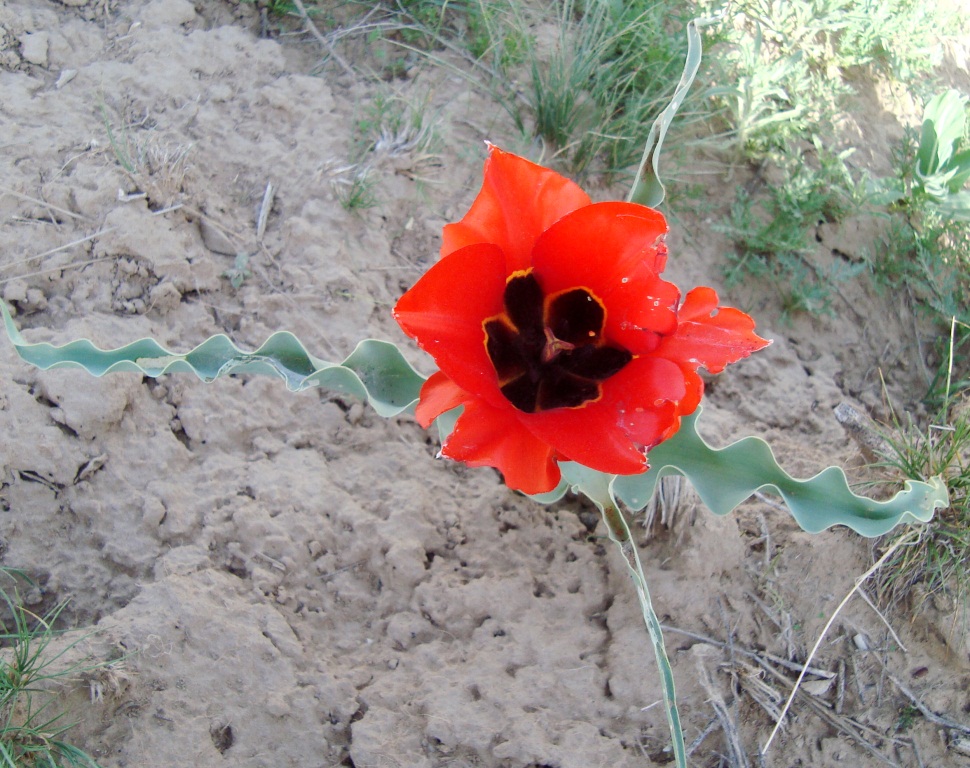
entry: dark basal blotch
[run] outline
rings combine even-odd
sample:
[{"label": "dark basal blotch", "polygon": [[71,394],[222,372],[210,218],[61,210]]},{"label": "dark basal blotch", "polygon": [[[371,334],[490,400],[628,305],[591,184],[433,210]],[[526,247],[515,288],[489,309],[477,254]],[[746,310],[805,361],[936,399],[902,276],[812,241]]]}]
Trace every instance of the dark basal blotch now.
[{"label": "dark basal blotch", "polygon": [[504,314],[490,318],[483,323],[486,350],[498,376],[500,390],[513,406],[526,413],[581,406],[601,396],[600,382],[619,372],[633,357],[628,351],[606,344],[602,336],[606,315],[603,305],[596,296],[583,288],[577,288],[549,297],[545,296],[532,271],[513,275],[507,282],[504,294]]}]

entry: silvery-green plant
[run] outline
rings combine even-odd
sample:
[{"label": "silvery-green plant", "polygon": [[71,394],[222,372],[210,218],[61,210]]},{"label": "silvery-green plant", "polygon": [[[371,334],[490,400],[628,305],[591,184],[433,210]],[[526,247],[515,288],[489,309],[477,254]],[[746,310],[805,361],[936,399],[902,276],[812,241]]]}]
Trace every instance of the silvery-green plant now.
[{"label": "silvery-green plant", "polygon": [[967,109],[968,97],[957,90],[950,89],[934,96],[926,104],[913,157],[904,157],[897,179],[875,179],[870,182],[872,202],[922,210],[927,209],[940,216],[970,221],[970,191],[964,189],[970,177],[970,145],[967,140]]},{"label": "silvery-green plant", "polygon": [[962,217],[970,217],[970,191],[962,190],[970,178],[970,151],[966,139],[967,113],[967,96],[955,90],[951,89],[932,98],[926,105],[921,129],[914,173],[914,183],[920,190],[939,204],[943,210]]}]

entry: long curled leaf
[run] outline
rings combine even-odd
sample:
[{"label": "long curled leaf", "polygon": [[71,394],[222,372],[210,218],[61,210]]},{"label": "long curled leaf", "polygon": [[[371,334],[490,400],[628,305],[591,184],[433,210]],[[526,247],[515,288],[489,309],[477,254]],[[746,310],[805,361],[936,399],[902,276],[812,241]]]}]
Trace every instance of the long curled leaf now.
[{"label": "long curled leaf", "polygon": [[[947,488],[938,477],[926,482],[906,481],[904,489],[887,501],[877,501],[852,493],[842,469],[830,467],[808,480],[793,479],[777,463],[768,444],[752,436],[721,449],[712,448],[696,432],[698,412],[683,420],[679,433],[650,451],[651,470],[641,475],[609,476],[570,462],[562,463],[563,480],[553,492],[534,497],[545,503],[556,501],[572,487],[595,500],[619,501],[634,511],[642,510],[652,496],[659,478],[675,472],[689,478],[703,501],[715,514],[725,515],[758,490],[765,489],[781,495],[801,528],[813,533],[841,523],[868,537],[882,535],[901,522],[930,521],[936,509],[948,506]],[[235,373],[275,375],[293,392],[319,385],[369,402],[378,414],[389,418],[408,410],[417,400],[423,380],[392,343],[370,339],[361,342],[343,363],[330,363],[312,357],[291,332],[276,332],[255,352],[240,351],[226,335],[213,336],[186,354],[173,353],[147,337],[115,350],[102,350],[85,338],[60,346],[44,343],[28,344],[18,331],[5,305],[0,301],[6,331],[21,358],[40,368],[79,367],[98,377],[114,371],[132,371],[153,377],[172,372],[191,372],[204,381]]]},{"label": "long curled leaf", "polygon": [[144,338],[117,349],[103,350],[84,338],[58,347],[48,343],[28,343],[21,336],[6,306],[0,301],[6,331],[20,357],[39,368],[78,367],[97,377],[116,371],[130,371],[153,377],[167,373],[190,372],[207,383],[225,375],[242,373],[272,375],[282,379],[292,392],[320,386],[367,401],[380,416],[391,417],[406,411],[415,403],[424,380],[403,357],[394,344],[372,339],[361,341],[350,356],[341,363],[330,363],[311,356],[297,338],[289,332],[276,332],[254,352],[240,350],[226,335],[214,335],[187,353],[181,354],[166,349],[152,339]]},{"label": "long curled leaf", "polygon": [[649,452],[650,470],[642,475],[609,476],[572,463],[562,465],[564,479],[554,491],[534,498],[546,503],[559,499],[571,488],[594,498],[602,498],[604,482],[608,483],[609,497],[635,511],[642,510],[649,501],[660,478],[675,473],[685,476],[693,485],[704,504],[718,515],[726,515],[759,490],[771,491],[782,497],[799,526],[807,532],[816,533],[836,525],[844,525],[867,537],[881,536],[897,525],[908,522],[929,522],[937,508],[945,508],[949,503],[946,485],[937,476],[926,482],[906,481],[903,490],[887,501],[878,501],[852,493],[843,470],[832,466],[809,479],[794,479],[779,466],[768,444],[759,438],[748,437],[721,449],[712,448],[696,432],[699,410],[684,420],[677,434]]},{"label": "long curled leaf", "polygon": [[665,188],[660,179],[659,165],[662,147],[668,130],[687,94],[698,72],[702,57],[702,41],[699,29],[717,22],[720,18],[695,18],[687,24],[686,32],[688,43],[688,49],[683,72],[670,102],[653,123],[649,132],[642,158],[628,197],[628,201],[656,208],[662,203],[665,197]]}]

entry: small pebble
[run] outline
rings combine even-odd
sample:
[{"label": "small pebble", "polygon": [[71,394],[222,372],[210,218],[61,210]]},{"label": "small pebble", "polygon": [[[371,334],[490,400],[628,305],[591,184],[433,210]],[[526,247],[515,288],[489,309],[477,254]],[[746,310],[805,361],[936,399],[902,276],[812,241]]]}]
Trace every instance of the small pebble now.
[{"label": "small pebble", "polygon": [[30,33],[26,33],[19,38],[21,43],[21,54],[25,60],[32,64],[46,68],[48,63],[49,33],[44,31]]},{"label": "small pebble", "polygon": [[364,408],[362,404],[356,401],[350,408],[347,414],[347,421],[352,425],[358,425],[364,417]]},{"label": "small pebble", "polygon": [[73,80],[79,72],[75,69],[63,69],[61,72],[55,84],[55,88],[59,89]]}]

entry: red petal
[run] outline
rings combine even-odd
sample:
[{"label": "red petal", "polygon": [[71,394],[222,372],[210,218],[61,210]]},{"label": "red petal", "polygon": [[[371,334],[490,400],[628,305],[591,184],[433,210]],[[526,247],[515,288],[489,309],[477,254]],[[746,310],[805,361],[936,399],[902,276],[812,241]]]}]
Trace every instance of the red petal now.
[{"label": "red petal", "polygon": [[432,375],[421,388],[419,402],[416,408],[415,418],[423,428],[427,429],[438,416],[461,405],[469,398],[468,394],[443,373],[439,371]]},{"label": "red petal", "polygon": [[688,293],[679,312],[680,320],[676,333],[662,341],[654,354],[677,362],[683,366],[695,369],[701,364],[712,374],[720,373],[726,365],[735,362],[768,345],[770,342],[754,334],[755,323],[752,318],[743,312],[734,308],[717,306],[718,296],[712,288],[698,287]]},{"label": "red petal", "polygon": [[558,174],[515,155],[490,146],[488,158],[485,163],[483,187],[462,221],[444,226],[441,254],[446,255],[471,244],[490,243],[498,245],[507,256],[506,275],[529,267],[532,248],[537,238],[556,221],[572,211],[590,204],[590,198],[575,183]]},{"label": "red petal", "polygon": [[463,390],[484,397],[496,405],[506,401],[499,391],[494,367],[486,352],[483,321],[503,311],[503,298],[506,282],[504,254],[494,245],[479,244],[464,248],[444,258],[428,270],[421,278],[398,302],[394,310],[394,316],[405,332],[416,340],[419,346],[433,357],[441,370]]},{"label": "red petal", "polygon": [[644,471],[648,465],[643,450],[660,442],[677,423],[678,402],[687,394],[683,374],[678,366],[670,361],[651,357],[641,357],[633,360],[619,372],[603,382],[603,394],[600,400],[575,409],[558,409],[521,416],[522,421],[535,434],[554,448],[561,456],[600,471],[618,474],[632,474]]},{"label": "red petal", "polygon": [[555,488],[560,478],[560,472],[555,460],[555,453],[551,447],[533,434],[521,424],[511,406],[496,409],[480,399],[473,398],[465,401],[465,410],[459,418],[454,430],[442,448],[442,454],[473,466],[492,466],[502,472],[506,484],[511,488],[528,494],[545,493]]},{"label": "red petal", "polygon": [[715,290],[705,286],[698,286],[691,290],[685,297],[678,314],[681,322],[699,319],[710,315],[717,310],[719,300]]},{"label": "red petal", "polygon": [[682,363],[680,366],[685,379],[686,391],[684,398],[680,401],[678,409],[679,415],[685,416],[694,413],[702,398],[704,390],[704,384],[703,380],[696,372],[696,367],[684,366]]},{"label": "red petal", "polygon": [[603,302],[607,311],[605,330],[608,340],[636,354],[647,354],[655,349],[659,334],[671,334],[676,327],[679,289],[658,276],[665,263],[666,253],[663,237],[667,230],[663,216],[652,209],[630,203],[608,202],[593,204],[573,212],[554,224],[538,241],[533,252],[533,265],[536,276],[547,295],[577,287],[585,287]]}]

